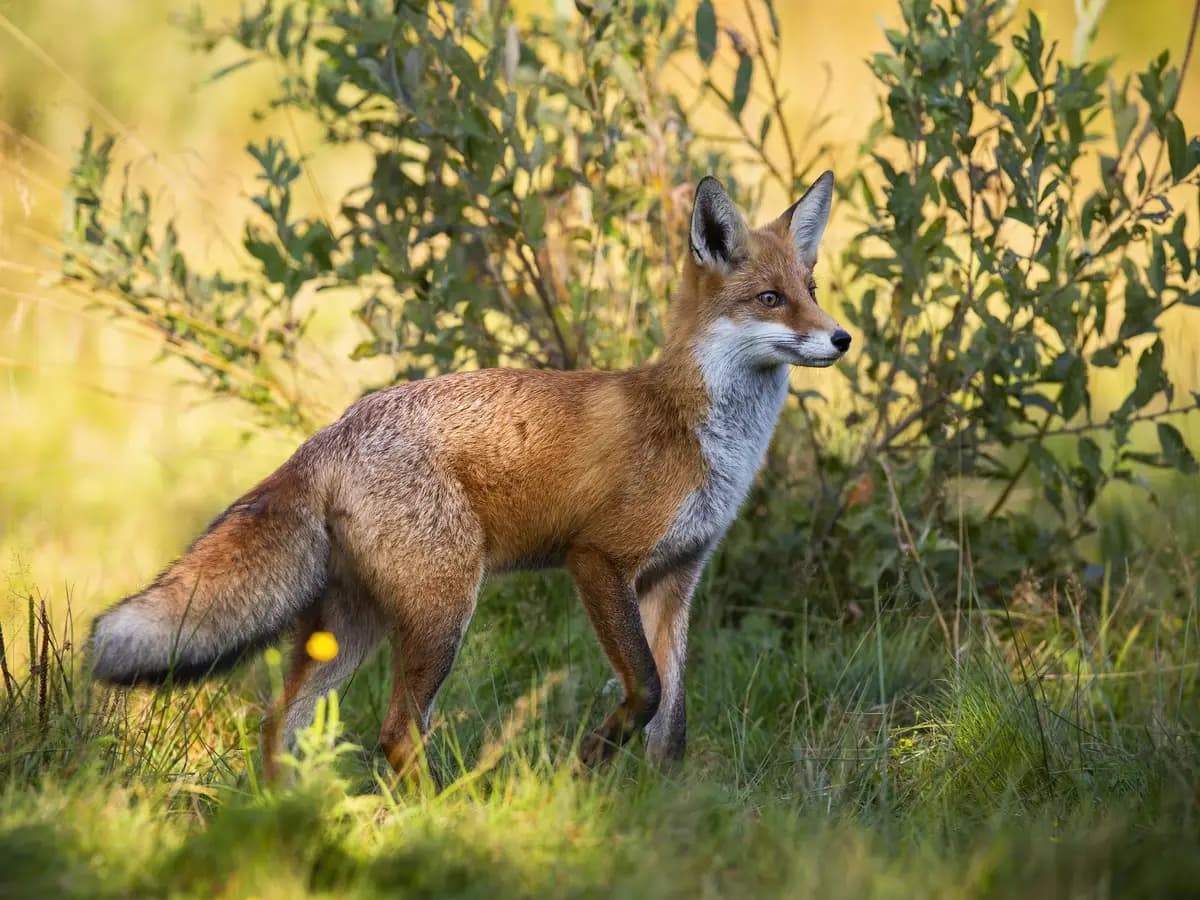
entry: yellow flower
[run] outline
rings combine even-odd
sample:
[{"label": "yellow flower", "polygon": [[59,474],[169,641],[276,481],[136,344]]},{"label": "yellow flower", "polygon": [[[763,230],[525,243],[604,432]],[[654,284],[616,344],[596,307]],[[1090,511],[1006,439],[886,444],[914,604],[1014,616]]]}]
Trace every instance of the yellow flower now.
[{"label": "yellow flower", "polygon": [[332,633],[325,631],[315,631],[309,637],[305,646],[307,654],[313,659],[320,662],[327,662],[335,658],[338,653],[338,645],[336,637]]}]

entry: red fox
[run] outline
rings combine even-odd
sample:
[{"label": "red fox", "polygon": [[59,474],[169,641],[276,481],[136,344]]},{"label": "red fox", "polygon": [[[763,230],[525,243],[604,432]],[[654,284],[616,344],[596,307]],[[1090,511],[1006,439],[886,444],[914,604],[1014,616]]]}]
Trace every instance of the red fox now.
[{"label": "red fox", "polygon": [[[450,671],[487,572],[565,566],[574,577],[583,606],[624,691],[621,703],[579,747],[583,763],[596,765],[644,728],[647,753],[658,762],[681,758],[685,745],[684,672],[690,598],[706,562],[732,522],[761,463],[788,391],[789,366],[830,366],[848,350],[852,337],[817,303],[813,270],[831,207],[833,175],[825,171],[800,200],[767,226],[751,231],[718,180],[707,176],[697,187],[690,223],[690,249],[669,314],[665,345],[657,362],[624,371],[481,370],[446,375],[380,390],[357,401],[339,420],[308,439],[286,463],[223,512],[196,541],[148,587],[98,617],[90,637],[90,660],[98,679],[127,685],[204,677],[290,632],[295,639],[281,714],[265,729],[264,764],[270,768],[280,737],[310,722],[317,698],[340,686],[385,635],[392,641],[394,684],[380,739],[390,765],[401,774],[415,762],[437,692]],[[306,638],[319,629],[334,633],[340,652],[321,663],[305,653]]]}]

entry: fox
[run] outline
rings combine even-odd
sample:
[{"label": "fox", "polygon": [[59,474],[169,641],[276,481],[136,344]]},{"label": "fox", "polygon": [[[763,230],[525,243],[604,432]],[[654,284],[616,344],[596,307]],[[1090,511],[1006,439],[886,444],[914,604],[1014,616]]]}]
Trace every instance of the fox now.
[{"label": "fox", "polygon": [[[760,467],[788,393],[791,367],[830,367],[848,352],[852,336],[818,303],[814,270],[831,209],[835,177],[827,170],[779,218],[752,230],[719,180],[707,175],[696,187],[689,223],[689,248],[668,310],[663,345],[655,361],[630,369],[560,371],[506,368],[464,371],[396,385],[363,396],[224,512],[145,589],[118,602],[94,621],[87,651],[95,678],[121,687],[203,679],[290,635],[293,641],[282,698],[262,730],[264,770],[274,771],[276,755],[313,716],[318,699],[339,688],[385,637],[391,642],[393,684],[378,743],[392,769],[401,775],[419,764],[437,695],[455,661],[488,574],[548,568],[568,569],[587,617],[621,687],[621,701],[576,748],[585,767],[600,765],[640,732],[649,760],[666,765],[684,757],[686,741],[685,671],[690,605],[705,565],[735,518]],[[338,653],[323,662],[306,653],[306,640],[320,630],[334,634]]]}]

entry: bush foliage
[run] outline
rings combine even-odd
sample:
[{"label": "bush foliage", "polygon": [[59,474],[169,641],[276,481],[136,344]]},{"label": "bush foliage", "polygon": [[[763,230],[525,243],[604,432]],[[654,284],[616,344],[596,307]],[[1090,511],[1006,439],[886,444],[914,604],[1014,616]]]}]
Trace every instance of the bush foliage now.
[{"label": "bush foliage", "polygon": [[[1195,244],[1200,137],[1187,141],[1173,108],[1180,84],[1164,53],[1133,79],[1113,83],[1108,62],[1064,63],[1033,13],[1021,29],[1005,21],[1000,3],[969,4],[961,11],[921,0],[903,5],[903,29],[887,32],[888,50],[870,60],[885,95],[883,110],[864,147],[868,159],[850,190],[865,224],[845,254],[845,277],[863,291],[846,313],[865,338],[856,369],[848,371],[865,434],[859,467],[913,467],[974,482],[979,500],[972,524],[988,525],[1007,513],[1018,559],[1068,557],[1078,538],[1095,526],[1094,505],[1107,483],[1139,481],[1144,465],[1198,471],[1179,430],[1166,417],[1195,409],[1200,395],[1178,397],[1167,374],[1162,328],[1165,314],[1176,306],[1200,307],[1200,249]],[[928,492],[923,508],[946,548],[958,549],[951,492]],[[1137,359],[1131,390],[1116,404],[1092,388],[1099,369],[1118,367],[1125,358]],[[1135,422],[1155,420],[1159,446],[1150,453],[1133,442]],[[1027,473],[1033,475],[1042,502],[1013,504],[1012,491]]]},{"label": "bush foliage", "polygon": [[[715,592],[738,603],[793,603],[799,575],[839,603],[904,585],[937,604],[962,593],[966,577],[1010,587],[1023,572],[1071,572],[1083,555],[1081,539],[1097,527],[1097,501],[1114,481],[1145,485],[1150,467],[1197,471],[1177,419],[1200,400],[1173,389],[1161,328],[1170,310],[1200,306],[1200,255],[1195,242],[1200,139],[1186,135],[1174,108],[1181,80],[1164,55],[1117,84],[1108,62],[1064,62],[1033,13],[1020,25],[999,2],[903,0],[901,25],[869,63],[881,93],[880,112],[843,187],[840,213],[861,224],[833,269],[834,294],[861,341],[844,374],[851,412],[839,423],[811,392],[798,392],[759,492],[716,563]],[[570,15],[520,19],[502,4],[374,2],[266,3],[225,27],[192,26],[205,47],[233,42],[246,56],[218,77],[265,59],[280,73],[273,107],[318,123],[326,145],[365,160],[363,181],[317,211],[302,211],[294,193],[306,165],[291,141],[276,135],[248,148],[261,169],[242,241],[252,265],[242,278],[207,272],[181,254],[173,224],[156,227],[152,200],[126,186],[111,200],[112,141],[86,135],[69,190],[64,275],[118,296],[121,314],[150,318],[215,391],[243,396],[273,421],[316,427],[292,372],[306,358],[310,313],[325,289],[352,288],[362,338],[353,356],[390,360],[395,378],[414,378],[467,366],[612,367],[635,364],[653,355],[684,239],[692,183],[715,171],[753,208],[770,187],[796,194],[826,148],[793,138],[778,77],[779,25],[771,2],[746,4],[747,34],[719,20],[709,0],[684,12],[670,2],[578,5]],[[1094,388],[1100,369],[1132,365],[1129,393],[1115,403]],[[732,142],[696,129],[700,109],[719,115]],[[1156,443],[1147,446],[1134,426],[1152,420]],[[972,546],[983,573],[963,567]]]}]

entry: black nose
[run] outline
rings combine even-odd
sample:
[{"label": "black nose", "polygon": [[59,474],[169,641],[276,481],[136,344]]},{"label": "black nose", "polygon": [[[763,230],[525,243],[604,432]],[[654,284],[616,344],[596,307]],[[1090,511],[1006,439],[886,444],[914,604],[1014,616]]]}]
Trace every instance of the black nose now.
[{"label": "black nose", "polygon": [[839,328],[831,335],[831,342],[839,352],[845,353],[849,349],[852,339],[850,334],[844,330]]}]

